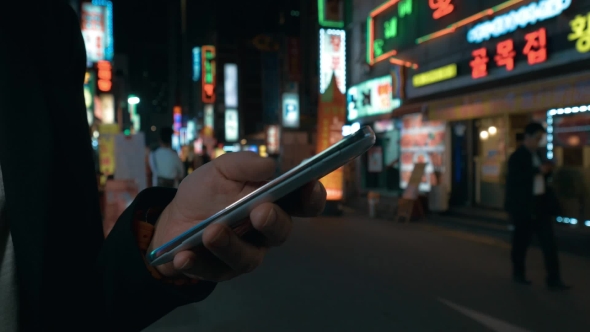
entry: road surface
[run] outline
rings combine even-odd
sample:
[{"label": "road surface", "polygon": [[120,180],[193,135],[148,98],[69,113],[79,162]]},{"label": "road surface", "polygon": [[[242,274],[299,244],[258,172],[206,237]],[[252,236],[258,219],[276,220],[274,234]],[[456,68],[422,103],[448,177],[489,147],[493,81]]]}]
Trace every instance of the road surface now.
[{"label": "road surface", "polygon": [[484,236],[420,224],[403,225],[360,217],[345,216],[334,218],[323,217],[311,220],[297,220],[292,237],[285,246],[271,252],[261,268],[251,274],[219,285],[213,294],[203,302],[179,308],[150,327],[146,332],[199,331],[205,332],[358,331],[515,331],[590,331],[590,262],[587,258],[565,254],[560,255],[564,279],[575,287],[567,292],[550,292],[544,286],[544,268],[540,249],[532,248],[528,257],[528,273],[534,284],[530,286],[514,285],[510,279],[509,251],[505,243]]}]

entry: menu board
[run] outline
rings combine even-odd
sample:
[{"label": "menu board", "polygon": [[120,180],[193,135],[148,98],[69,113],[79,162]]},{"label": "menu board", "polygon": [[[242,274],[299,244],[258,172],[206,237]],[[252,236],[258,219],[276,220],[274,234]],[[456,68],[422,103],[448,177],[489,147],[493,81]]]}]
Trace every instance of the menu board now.
[{"label": "menu board", "polygon": [[400,143],[401,148],[400,169],[400,188],[405,189],[408,185],[415,163],[425,163],[424,174],[418,189],[422,192],[429,192],[432,185],[437,185],[437,179],[435,172],[444,173],[444,162],[446,123],[441,121],[423,121],[422,114],[414,114],[403,117],[402,122],[401,136]]}]

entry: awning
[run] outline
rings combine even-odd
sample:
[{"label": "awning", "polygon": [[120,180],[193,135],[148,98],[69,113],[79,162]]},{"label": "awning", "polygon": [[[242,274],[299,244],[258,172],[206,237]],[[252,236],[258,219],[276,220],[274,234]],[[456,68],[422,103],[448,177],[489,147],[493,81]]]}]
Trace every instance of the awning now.
[{"label": "awning", "polygon": [[428,103],[428,119],[433,120],[440,120],[453,121],[471,119],[515,113],[524,113],[555,108],[590,104],[590,71],[571,75],[536,81],[514,86],[475,93],[462,96],[444,99]]}]

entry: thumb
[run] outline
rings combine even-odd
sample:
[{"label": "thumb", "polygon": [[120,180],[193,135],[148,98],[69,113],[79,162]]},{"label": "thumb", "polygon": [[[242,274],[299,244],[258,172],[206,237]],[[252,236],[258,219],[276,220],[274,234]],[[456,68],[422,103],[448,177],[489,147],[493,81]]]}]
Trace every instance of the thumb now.
[{"label": "thumb", "polygon": [[219,173],[227,179],[229,180],[243,182],[258,182],[268,180],[274,176],[276,164],[272,159],[261,157],[255,153],[251,152],[236,152],[234,153],[228,153],[221,156],[213,161],[213,164]]}]

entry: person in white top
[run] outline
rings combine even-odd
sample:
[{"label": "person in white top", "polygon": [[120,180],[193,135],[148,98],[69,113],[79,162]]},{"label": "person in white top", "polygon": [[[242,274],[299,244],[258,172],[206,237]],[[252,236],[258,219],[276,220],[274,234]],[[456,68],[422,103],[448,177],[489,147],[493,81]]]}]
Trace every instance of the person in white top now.
[{"label": "person in white top", "polygon": [[525,127],[524,139],[523,144],[509,157],[506,184],[506,194],[505,209],[509,215],[514,227],[511,256],[513,265],[513,278],[516,283],[528,285],[532,283],[525,276],[525,258],[533,234],[537,234],[543,251],[547,273],[547,286],[552,290],[564,290],[570,288],[561,282],[557,249],[553,228],[552,216],[556,216],[559,212],[558,200],[547,185],[547,181],[553,169],[553,164],[543,159],[539,151],[539,146],[545,134],[545,129],[541,124],[534,122]]},{"label": "person in white top", "polygon": [[151,153],[149,160],[151,171],[152,169],[153,184],[154,186],[176,188],[185,175],[184,165],[176,152],[171,148],[173,131],[170,127],[163,127],[160,131],[160,147]]}]

